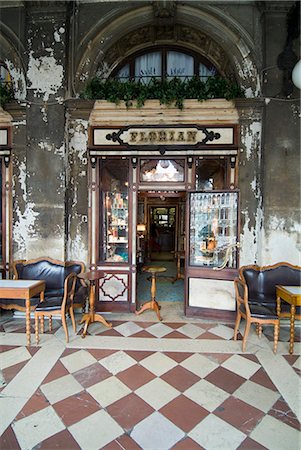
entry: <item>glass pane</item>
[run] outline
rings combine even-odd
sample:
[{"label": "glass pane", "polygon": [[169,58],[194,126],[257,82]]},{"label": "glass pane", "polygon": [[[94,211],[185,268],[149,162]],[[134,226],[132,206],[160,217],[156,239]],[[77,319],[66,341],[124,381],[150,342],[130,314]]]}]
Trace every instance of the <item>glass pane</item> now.
[{"label": "glass pane", "polygon": [[121,69],[120,69],[116,77],[118,79],[121,81],[128,81],[128,80],[130,76],[130,69],[129,64],[127,64]]},{"label": "glass pane", "polygon": [[202,81],[206,82],[209,77],[213,77],[216,76],[217,72],[216,68],[213,66],[212,66],[209,68],[203,64],[201,63],[200,62],[199,69],[199,75]]},{"label": "glass pane", "polygon": [[194,73],[194,61],[193,57],[183,53],[172,51],[167,52],[167,78],[170,79],[174,77],[186,77],[191,78]]},{"label": "glass pane", "polygon": [[140,165],[140,181],[145,182],[163,181],[166,182],[184,182],[184,176],[185,160],[159,160],[141,160]]},{"label": "glass pane", "polygon": [[199,160],[196,160],[196,190],[219,190],[226,189],[230,186],[227,186],[227,169],[228,163],[227,159],[203,159]]},{"label": "glass pane", "polygon": [[150,81],[152,77],[162,77],[162,71],[161,52],[152,52],[154,53],[149,53],[136,58],[135,63],[135,81],[141,81],[146,84]]},{"label": "glass pane", "polygon": [[101,260],[105,262],[128,262],[129,259],[128,250],[128,177],[129,169],[128,160],[123,160],[109,160],[101,161],[100,176],[102,183],[101,199],[100,242],[101,246],[100,255]]},{"label": "glass pane", "polygon": [[232,268],[236,268],[236,247],[234,247],[237,241],[237,213],[238,197],[236,192],[218,193],[191,193],[190,198],[190,265],[194,265],[213,268],[222,265],[226,257],[229,257],[228,267]]}]

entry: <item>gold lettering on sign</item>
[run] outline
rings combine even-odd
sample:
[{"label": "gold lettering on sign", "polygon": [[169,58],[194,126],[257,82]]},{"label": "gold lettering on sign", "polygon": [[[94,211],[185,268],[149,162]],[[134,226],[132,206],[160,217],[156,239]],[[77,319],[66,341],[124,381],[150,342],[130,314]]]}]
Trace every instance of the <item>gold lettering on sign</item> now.
[{"label": "gold lettering on sign", "polygon": [[145,130],[129,131],[129,144],[160,144],[164,143],[166,144],[171,143],[175,144],[188,143],[197,143],[197,135],[198,131],[192,130],[187,130],[163,129],[159,129],[155,130],[153,129],[149,131]]}]

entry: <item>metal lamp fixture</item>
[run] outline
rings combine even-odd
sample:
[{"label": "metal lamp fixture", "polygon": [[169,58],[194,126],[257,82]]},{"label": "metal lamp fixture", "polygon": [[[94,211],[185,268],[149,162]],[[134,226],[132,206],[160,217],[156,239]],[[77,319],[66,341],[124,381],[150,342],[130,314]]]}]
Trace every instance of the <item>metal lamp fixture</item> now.
[{"label": "metal lamp fixture", "polygon": [[295,86],[299,89],[301,89],[301,60],[299,60],[295,66],[292,72],[292,80]]}]

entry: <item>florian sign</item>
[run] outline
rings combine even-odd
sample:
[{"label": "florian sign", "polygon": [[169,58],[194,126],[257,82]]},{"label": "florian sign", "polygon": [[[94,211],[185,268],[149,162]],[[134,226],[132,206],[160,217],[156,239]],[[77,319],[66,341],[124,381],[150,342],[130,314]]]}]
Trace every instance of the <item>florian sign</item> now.
[{"label": "florian sign", "polygon": [[146,127],[133,126],[111,129],[94,127],[93,129],[93,140],[92,147],[104,147],[119,146],[125,148],[129,147],[133,148],[138,146],[144,148],[163,146],[166,147],[203,147],[211,144],[218,145],[234,145],[234,131],[233,127],[215,127],[193,126],[181,127],[183,126],[150,126]]}]

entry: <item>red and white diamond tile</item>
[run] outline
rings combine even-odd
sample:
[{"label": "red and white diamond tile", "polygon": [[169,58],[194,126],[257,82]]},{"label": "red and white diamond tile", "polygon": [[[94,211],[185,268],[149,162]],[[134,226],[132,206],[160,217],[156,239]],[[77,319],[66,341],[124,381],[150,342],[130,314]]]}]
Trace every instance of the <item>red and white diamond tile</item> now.
[{"label": "red and white diamond tile", "polygon": [[12,324],[6,317],[2,324],[4,343],[1,348],[1,397],[0,401],[1,431],[0,450],[60,449],[64,450],[121,449],[187,450],[202,449],[266,449],[297,450],[300,443],[300,418],[296,398],[300,389],[300,356],[295,352],[299,350],[297,342],[294,356],[288,355],[288,341],[281,343],[286,350],[273,355],[271,340],[263,336],[259,341],[256,333],[251,334],[246,353],[241,353],[241,341],[233,342],[233,325],[202,322],[148,322],[113,320],[113,332],[100,324],[93,324],[86,338],[73,334],[70,327],[70,343],[66,345],[63,331],[59,325],[50,333],[41,336],[40,346],[27,347],[23,345],[15,344],[15,337],[24,327],[24,322]]}]

